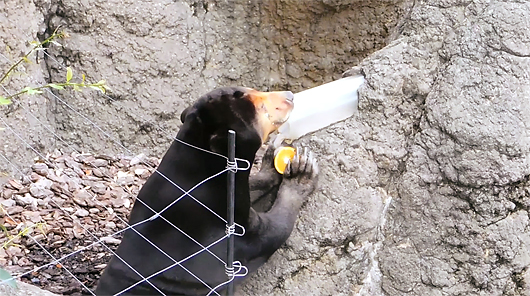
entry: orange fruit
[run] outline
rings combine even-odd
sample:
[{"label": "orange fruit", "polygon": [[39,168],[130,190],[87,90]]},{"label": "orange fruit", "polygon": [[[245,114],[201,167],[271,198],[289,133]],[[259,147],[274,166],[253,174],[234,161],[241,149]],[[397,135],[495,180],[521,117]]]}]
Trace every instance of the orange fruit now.
[{"label": "orange fruit", "polygon": [[275,169],[281,174],[283,174],[289,161],[292,161],[296,153],[296,152],[295,148],[287,146],[285,147],[281,147],[278,151],[275,156],[274,163]]}]

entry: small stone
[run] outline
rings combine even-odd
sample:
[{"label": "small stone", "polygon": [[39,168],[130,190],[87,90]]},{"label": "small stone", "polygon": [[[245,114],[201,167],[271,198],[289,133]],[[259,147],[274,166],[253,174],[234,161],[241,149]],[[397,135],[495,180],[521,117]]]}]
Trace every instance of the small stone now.
[{"label": "small stone", "polygon": [[58,149],[54,149],[54,150],[50,155],[50,157],[55,159],[61,156],[62,156],[61,150],[60,152]]},{"label": "small stone", "polygon": [[92,191],[98,194],[104,194],[106,192],[107,186],[105,184],[99,183],[94,183],[91,187]]},{"label": "small stone", "polygon": [[146,162],[149,166],[154,167],[158,166],[160,162],[160,159],[159,159],[155,157],[150,157],[148,158],[147,158],[145,162]]},{"label": "small stone", "polygon": [[41,178],[38,180],[33,184],[32,185],[47,189],[50,189],[53,183],[52,181],[46,178]]},{"label": "small stone", "polygon": [[101,178],[105,177],[105,175],[102,169],[96,168],[95,167],[92,171],[94,176]]},{"label": "small stone", "polygon": [[74,197],[71,199],[77,204],[81,206],[87,206],[87,204],[86,200],[81,199]]},{"label": "small stone", "polygon": [[105,269],[104,268],[108,265],[106,264],[97,264],[99,265],[95,265],[94,268],[94,269],[99,270]]},{"label": "small stone", "polygon": [[78,162],[82,162],[87,163],[92,161],[95,160],[95,157],[88,153],[82,153],[80,154],[76,153],[72,153],[71,155],[74,161]]},{"label": "small stone", "polygon": [[11,199],[13,195],[14,191],[10,189],[5,189],[3,192],[3,197],[6,199]]},{"label": "small stone", "polygon": [[14,199],[18,205],[22,206],[26,206],[35,204],[36,206],[36,200],[30,195],[28,194],[23,195],[25,196],[18,195],[14,195]]},{"label": "small stone", "polygon": [[78,204],[78,205],[85,206],[87,205],[87,201],[91,199],[92,197],[92,195],[84,189],[80,189],[82,190],[78,190],[73,193],[73,198],[74,202]]},{"label": "small stone", "polygon": [[112,229],[116,228],[116,224],[114,222],[110,221],[110,222],[105,223],[105,228]]},{"label": "small stone", "polygon": [[127,196],[127,194],[122,187],[116,187],[112,188],[111,186],[110,195],[111,197],[115,198],[119,198],[119,199],[123,198]]},{"label": "small stone", "polygon": [[100,212],[101,211],[97,208],[90,208],[89,211],[91,214],[96,214]]},{"label": "small stone", "polygon": [[121,186],[132,185],[134,182],[134,176],[128,173],[121,171],[117,172],[116,183],[120,185]]},{"label": "small stone", "polygon": [[[80,164],[72,160],[65,160],[65,163],[69,168],[73,170],[75,174],[76,174],[80,177],[82,177],[86,174],[85,173],[80,167]],[[65,173],[67,172],[65,169]]]},{"label": "small stone", "polygon": [[96,159],[92,161],[91,162],[90,164],[96,167],[104,167],[108,166],[108,161],[104,159]]},{"label": "small stone", "polygon": [[42,176],[34,172],[32,172],[30,176],[30,178],[31,182],[35,182],[42,178]]},{"label": "small stone", "polygon": [[17,181],[12,179],[8,181],[8,183],[13,189],[20,190],[24,188],[24,186]]},{"label": "small stone", "polygon": [[20,255],[22,252],[21,248],[14,246],[10,246],[6,249],[6,253],[12,256]]},{"label": "small stone", "polygon": [[126,208],[128,208],[130,205],[130,201],[126,198],[115,198],[110,200],[111,203],[114,208],[118,208],[123,206]]},{"label": "small stone", "polygon": [[146,158],[146,155],[143,153],[140,154],[132,158],[129,164],[131,166],[133,166],[144,162]]},{"label": "small stone", "polygon": [[[46,197],[42,199],[37,199],[37,205],[39,206],[44,206],[48,205],[52,198],[50,197]],[[41,208],[43,207],[39,207]]]},{"label": "small stone", "polygon": [[148,169],[144,169],[140,168],[141,169],[135,169],[134,171],[135,175],[140,176],[142,176],[147,170]]},{"label": "small stone", "polygon": [[85,274],[89,272],[88,268],[86,266],[83,266],[79,267],[75,269],[74,270],[74,271],[77,275],[78,273],[81,274]]},{"label": "small stone", "polygon": [[105,243],[117,245],[118,245],[122,242],[120,241],[122,240],[111,237],[102,237],[101,240],[104,244]]},{"label": "small stone", "polygon": [[81,217],[85,217],[89,215],[89,211],[84,209],[80,209],[82,208],[76,210],[75,215]]},{"label": "small stone", "polygon": [[80,186],[81,180],[77,178],[68,178],[66,182],[68,186],[68,190],[71,192],[73,192],[81,188]]},{"label": "small stone", "polygon": [[54,194],[51,190],[42,188],[35,186],[31,186],[30,188],[30,192],[33,197],[38,198],[43,198],[53,196]]},{"label": "small stone", "polygon": [[32,165],[32,170],[36,173],[42,176],[47,176],[49,172],[49,170],[48,166],[44,163],[36,163]]},{"label": "small stone", "polygon": [[116,161],[116,158],[114,156],[104,155],[99,155],[95,157],[99,159],[104,159],[110,161]]},{"label": "small stone", "polygon": [[31,263],[28,258],[24,257],[22,257],[18,260],[17,265],[22,266],[26,266],[31,264]]},{"label": "small stone", "polygon": [[24,208],[20,206],[13,206],[8,208],[7,207],[7,211],[9,215],[14,215],[20,213],[24,210]]},{"label": "small stone", "polygon": [[27,219],[25,220],[30,220],[31,222],[36,223],[41,222],[41,216],[39,212],[27,211],[25,211],[21,213]]},{"label": "small stone", "polygon": [[151,173],[149,170],[147,170],[141,175],[139,176],[143,179],[146,179],[150,177]]},{"label": "small stone", "polygon": [[23,195],[30,192],[29,187],[25,187],[21,189],[17,192],[17,194],[22,195]]},{"label": "small stone", "polygon": [[7,200],[2,200],[0,203],[3,206],[7,208],[9,208],[15,206],[16,202],[14,199],[5,199]]},{"label": "small stone", "polygon": [[54,242],[50,245],[53,247],[59,247],[63,245],[66,241],[64,240],[59,240]]}]

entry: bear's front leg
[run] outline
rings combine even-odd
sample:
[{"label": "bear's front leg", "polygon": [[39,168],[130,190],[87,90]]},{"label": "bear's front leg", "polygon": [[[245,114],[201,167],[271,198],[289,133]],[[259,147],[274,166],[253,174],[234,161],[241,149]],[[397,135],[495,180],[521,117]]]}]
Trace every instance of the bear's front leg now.
[{"label": "bear's front leg", "polygon": [[296,153],[293,159],[287,166],[283,176],[283,180],[280,186],[276,200],[268,214],[274,217],[283,217],[282,222],[287,224],[290,228],[289,235],[293,227],[299,211],[303,203],[309,195],[313,193],[317,185],[319,171],[317,162],[312,153],[308,148],[295,147]]},{"label": "bear's front leg", "polygon": [[315,190],[317,185],[318,169],[317,162],[312,153],[306,148],[296,147],[296,154],[293,160],[288,164],[276,198],[270,210],[266,212],[256,212],[251,208],[250,212],[249,231],[248,236],[243,236],[250,240],[246,243],[257,247],[249,249],[249,253],[247,259],[250,264],[251,270],[258,267],[266,261],[287,239],[291,233],[301,207],[303,203],[311,193]]},{"label": "bear's front leg", "polygon": [[250,198],[252,206],[257,212],[264,212],[269,210],[274,202],[278,192],[279,187],[282,181],[282,175],[278,173],[274,167],[274,149],[273,145],[270,145],[263,156],[261,170],[256,174],[250,176],[249,180]]}]

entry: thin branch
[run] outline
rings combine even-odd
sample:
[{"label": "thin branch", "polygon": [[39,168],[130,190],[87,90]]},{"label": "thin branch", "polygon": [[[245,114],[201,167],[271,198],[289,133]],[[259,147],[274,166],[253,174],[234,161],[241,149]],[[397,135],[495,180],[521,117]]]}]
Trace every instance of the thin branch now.
[{"label": "thin branch", "polygon": [[56,38],[61,38],[65,37],[65,32],[57,33],[57,28],[52,35],[43,41],[34,46],[29,52],[28,52],[9,68],[9,70],[4,74],[0,80],[0,84],[2,84],[13,71],[24,61],[26,61],[31,54],[38,49],[51,42]]}]

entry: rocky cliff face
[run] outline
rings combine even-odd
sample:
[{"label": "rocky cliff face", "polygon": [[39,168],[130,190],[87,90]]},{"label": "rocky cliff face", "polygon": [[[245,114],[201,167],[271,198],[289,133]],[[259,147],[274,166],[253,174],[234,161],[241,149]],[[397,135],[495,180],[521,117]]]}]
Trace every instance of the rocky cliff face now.
[{"label": "rocky cliff face", "polygon": [[[342,72],[355,64],[368,81],[360,91],[359,113],[350,119],[301,139],[318,154],[322,168],[321,189],[307,201],[291,239],[237,292],[243,295],[530,295],[529,159],[530,79],[530,4],[516,1],[352,1],[342,0],[300,1],[142,1],[7,1],[0,5],[1,42],[11,50],[2,54],[14,58],[29,48],[25,41],[44,37],[60,25],[71,34],[62,47],[52,46],[38,63],[27,64],[26,75],[15,76],[7,87],[11,91],[28,83],[63,80],[66,65],[71,66],[78,77],[85,72],[90,80],[107,79],[112,91],[107,97],[91,92],[57,94],[68,106],[52,96],[24,98],[0,114],[22,131],[23,139],[44,153],[54,148],[71,149],[48,133],[25,109],[29,109],[69,144],[94,153],[139,153],[143,151],[160,156],[178,129],[180,110],[201,94],[220,85],[242,85],[262,90],[287,89],[297,91],[339,78]],[[36,156],[6,129],[2,133],[5,155],[23,165]],[[87,119],[98,124],[116,143],[93,126]],[[80,118],[70,108],[82,111],[88,118]]]},{"label": "rocky cliff face", "polygon": [[[385,45],[385,40],[398,20],[402,7],[400,3],[351,4],[346,1],[234,1],[172,1],[168,0],[136,1],[41,1],[34,4],[44,22],[46,30],[38,35],[41,39],[59,26],[68,31],[70,37],[63,42],[63,47],[52,46],[48,51],[51,56],[44,56],[43,70],[51,81],[64,81],[65,66],[71,66],[78,77],[84,72],[92,82],[105,78],[112,90],[107,97],[91,93],[75,93],[66,95],[68,106],[53,97],[47,106],[57,132],[69,143],[92,150],[124,152],[122,148],[73,112],[70,107],[81,111],[121,144],[138,153],[144,150],[158,155],[163,153],[179,126],[178,117],[183,109],[202,94],[216,87],[228,85],[241,85],[266,91],[289,89],[296,91],[336,79],[350,66]],[[350,29],[353,22],[362,24]]]}]

